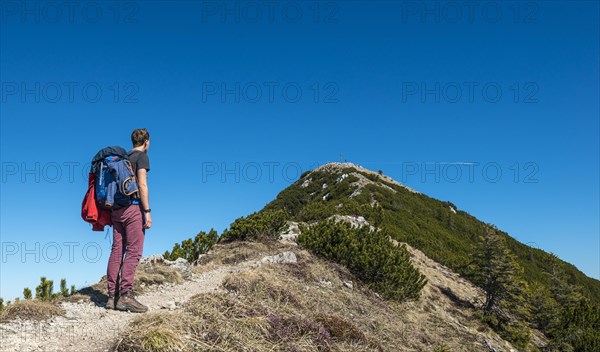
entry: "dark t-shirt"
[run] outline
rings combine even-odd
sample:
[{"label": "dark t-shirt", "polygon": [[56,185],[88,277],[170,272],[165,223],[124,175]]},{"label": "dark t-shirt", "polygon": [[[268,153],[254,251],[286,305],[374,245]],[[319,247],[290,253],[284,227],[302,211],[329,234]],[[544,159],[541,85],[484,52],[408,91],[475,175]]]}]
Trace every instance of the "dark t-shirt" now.
[{"label": "dark t-shirt", "polygon": [[146,153],[136,150],[129,150],[128,154],[134,173],[137,178],[137,170],[140,169],[145,169],[148,173],[150,170],[150,166],[149,159]]}]

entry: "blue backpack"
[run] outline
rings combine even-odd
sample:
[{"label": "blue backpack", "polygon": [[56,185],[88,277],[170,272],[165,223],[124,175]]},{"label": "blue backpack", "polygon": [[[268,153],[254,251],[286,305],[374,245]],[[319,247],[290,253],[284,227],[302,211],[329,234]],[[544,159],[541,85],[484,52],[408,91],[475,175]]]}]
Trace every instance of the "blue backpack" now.
[{"label": "blue backpack", "polygon": [[139,199],[139,192],[136,178],[126,151],[120,147],[115,146],[103,148],[97,153],[92,160],[91,172],[95,175],[95,196],[97,205],[102,208],[110,210],[116,210],[130,205],[134,199]]}]

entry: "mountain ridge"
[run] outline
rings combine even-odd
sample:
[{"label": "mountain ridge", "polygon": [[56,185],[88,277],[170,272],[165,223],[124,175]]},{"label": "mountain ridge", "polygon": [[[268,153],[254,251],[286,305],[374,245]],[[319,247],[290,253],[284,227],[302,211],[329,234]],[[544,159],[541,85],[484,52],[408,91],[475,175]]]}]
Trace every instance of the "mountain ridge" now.
[{"label": "mountain ridge", "polygon": [[[343,215],[360,215],[374,222],[380,222],[393,230],[398,236],[397,240],[408,243],[414,247],[424,251],[428,256],[460,273],[465,274],[461,267],[466,267],[468,258],[473,252],[464,246],[474,243],[486,224],[450,202],[436,199],[419,192],[389,177],[352,163],[331,162],[303,173],[300,178],[278,194],[276,198],[265,206],[261,211],[283,209],[295,220],[323,220],[337,212]],[[520,242],[504,231],[498,230],[506,239],[510,249],[517,255],[519,262],[525,269],[525,276],[528,281],[548,282],[543,273],[548,271],[548,252]],[[571,283],[581,286],[586,296],[597,302],[600,301],[600,281],[586,275],[571,263],[560,259],[560,265],[567,274]],[[377,221],[375,212],[363,206],[368,205],[374,209],[378,206],[384,206],[383,220]],[[419,219],[414,213],[423,212],[426,207],[434,209],[435,215],[430,212]],[[430,236],[425,240],[419,238],[420,233],[431,231],[435,236]],[[406,216],[411,221],[404,221],[389,218]],[[444,255],[442,251],[449,252],[458,251],[459,255]],[[330,206],[332,202],[336,202],[335,207]]]}]

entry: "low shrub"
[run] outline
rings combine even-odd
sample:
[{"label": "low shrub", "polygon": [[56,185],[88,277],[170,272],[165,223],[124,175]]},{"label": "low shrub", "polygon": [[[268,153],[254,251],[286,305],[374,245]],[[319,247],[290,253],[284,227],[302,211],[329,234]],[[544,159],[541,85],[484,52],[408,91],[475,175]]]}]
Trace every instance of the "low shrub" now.
[{"label": "low shrub", "polygon": [[389,240],[389,234],[384,230],[376,232],[365,226],[357,228],[348,223],[328,220],[310,227],[302,226],[298,240],[299,244],[320,256],[345,266],[362,281],[366,283],[374,290],[386,298],[400,301],[416,299],[420,296],[420,291],[426,283],[426,279],[410,262],[410,256],[405,246],[393,246]]},{"label": "low shrub", "polygon": [[192,263],[198,259],[200,255],[209,251],[218,241],[218,233],[212,228],[208,233],[201,231],[194,238],[186,239],[180,243],[182,244],[176,243],[171,251],[172,252],[166,251],[163,255],[164,258],[170,260],[175,260],[178,258],[183,258]]},{"label": "low shrub", "polygon": [[265,241],[278,239],[280,234],[288,228],[287,222],[288,216],[285,211],[281,210],[275,211],[264,211],[252,214],[247,217],[241,217],[235,220],[230,226],[230,228],[225,230],[219,240],[220,242],[243,241]]}]

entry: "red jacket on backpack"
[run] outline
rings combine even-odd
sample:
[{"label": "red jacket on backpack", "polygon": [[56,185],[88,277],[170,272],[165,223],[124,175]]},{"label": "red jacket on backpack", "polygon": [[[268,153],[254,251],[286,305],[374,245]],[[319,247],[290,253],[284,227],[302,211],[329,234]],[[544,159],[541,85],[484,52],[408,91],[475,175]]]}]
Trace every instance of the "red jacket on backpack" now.
[{"label": "red jacket on backpack", "polygon": [[110,211],[97,207],[95,197],[95,178],[94,174],[90,172],[88,182],[88,190],[84,197],[82,204],[82,216],[83,220],[93,225],[92,228],[93,231],[103,231],[105,226],[112,226],[111,215]]}]

